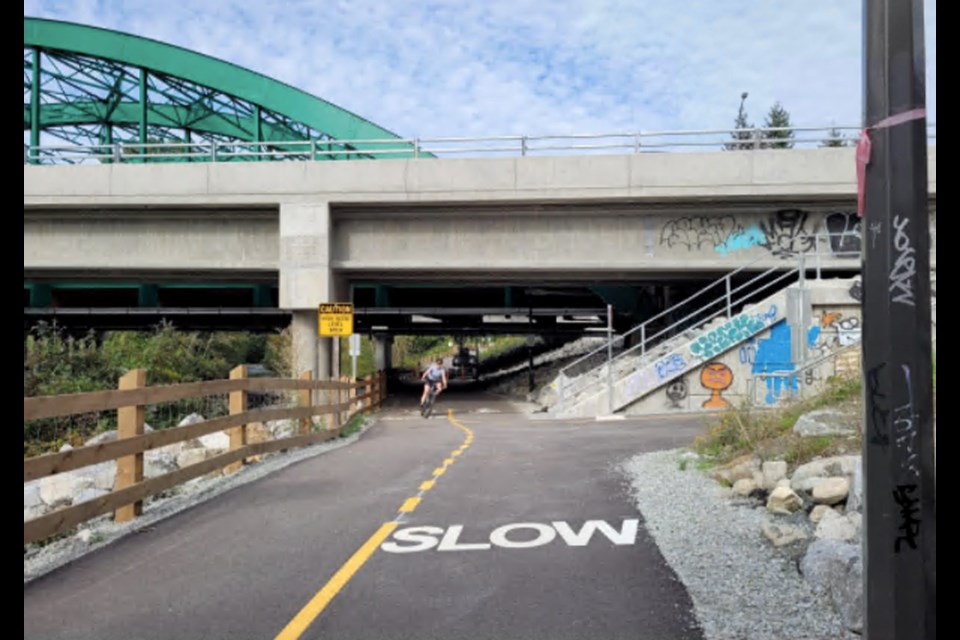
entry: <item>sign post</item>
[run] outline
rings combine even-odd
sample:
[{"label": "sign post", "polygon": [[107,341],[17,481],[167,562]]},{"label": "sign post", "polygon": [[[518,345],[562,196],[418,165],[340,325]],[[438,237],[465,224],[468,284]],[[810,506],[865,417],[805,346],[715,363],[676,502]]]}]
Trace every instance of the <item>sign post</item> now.
[{"label": "sign post", "polygon": [[361,352],[361,340],[359,334],[351,334],[349,340],[349,354],[351,358],[351,363],[352,379],[356,381],[357,373],[357,359]]}]

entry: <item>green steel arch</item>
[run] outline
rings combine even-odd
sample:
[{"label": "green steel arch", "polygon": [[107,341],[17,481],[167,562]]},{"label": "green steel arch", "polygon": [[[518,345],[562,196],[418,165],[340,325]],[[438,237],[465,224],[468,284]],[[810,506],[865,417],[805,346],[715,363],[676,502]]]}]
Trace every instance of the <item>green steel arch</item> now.
[{"label": "green steel arch", "polygon": [[[251,143],[312,141],[337,154],[316,156],[320,159],[379,157],[365,152],[383,145],[339,142],[349,140],[396,140],[399,136],[342,108],[293,87],[231,63],[162,42],[115,31],[67,22],[24,17],[24,148],[37,149],[42,143],[81,145],[224,142]],[[295,147],[272,144],[268,149],[307,151],[307,145]],[[163,160],[144,151],[144,160]],[[387,157],[413,156],[412,152]]]}]

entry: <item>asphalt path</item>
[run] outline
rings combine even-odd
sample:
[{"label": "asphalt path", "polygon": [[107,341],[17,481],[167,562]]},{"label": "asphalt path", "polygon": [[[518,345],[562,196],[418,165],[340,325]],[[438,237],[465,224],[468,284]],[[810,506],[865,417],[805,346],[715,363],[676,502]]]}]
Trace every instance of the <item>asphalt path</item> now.
[{"label": "asphalt path", "polygon": [[435,415],[426,421],[417,414],[415,396],[393,397],[378,422],[356,443],[304,461],[236,489],[129,536],[24,586],[24,638],[59,639],[211,638],[488,639],[647,638],[661,640],[702,638],[688,595],[647,534],[618,465],[637,453],[688,444],[705,424],[699,416],[632,419],[612,422],[536,420],[508,401],[478,392],[450,392],[439,397]]}]

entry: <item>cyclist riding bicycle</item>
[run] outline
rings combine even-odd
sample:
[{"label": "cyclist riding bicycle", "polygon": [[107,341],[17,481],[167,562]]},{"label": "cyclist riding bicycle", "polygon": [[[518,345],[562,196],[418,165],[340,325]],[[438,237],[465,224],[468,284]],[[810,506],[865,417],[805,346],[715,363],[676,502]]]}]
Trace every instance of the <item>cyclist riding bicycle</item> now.
[{"label": "cyclist riding bicycle", "polygon": [[420,403],[421,407],[425,403],[432,385],[437,387],[436,395],[446,388],[448,382],[446,370],[443,364],[443,358],[438,358],[423,374],[421,378],[425,383]]}]

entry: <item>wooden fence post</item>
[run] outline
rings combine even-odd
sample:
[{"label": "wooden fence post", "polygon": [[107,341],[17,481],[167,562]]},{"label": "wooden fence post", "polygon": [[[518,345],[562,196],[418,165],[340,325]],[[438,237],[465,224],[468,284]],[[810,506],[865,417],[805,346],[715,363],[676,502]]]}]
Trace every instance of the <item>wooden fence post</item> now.
[{"label": "wooden fence post", "polygon": [[[246,390],[229,392],[229,415],[234,415],[246,412],[248,395]],[[228,430],[230,443],[228,450],[232,451],[246,446],[247,440],[247,425],[242,425]],[[239,365],[230,371],[229,378],[233,380],[247,378],[248,370],[246,365]],[[241,470],[243,463],[242,459],[230,464],[224,470],[224,474],[231,474]]]},{"label": "wooden fence post", "polygon": [[371,413],[373,405],[374,381],[374,376],[371,374],[365,378],[364,394],[367,395],[365,403],[365,413]]},{"label": "wooden fence post", "polygon": [[[118,408],[117,412],[118,422],[117,439],[123,439],[133,437],[144,434],[145,409],[143,404]],[[117,459],[115,486],[115,490],[123,489],[143,480],[143,453],[139,453]],[[146,371],[142,369],[133,369],[119,379],[118,389],[123,390],[141,388],[146,385]],[[122,506],[115,511],[114,518],[116,522],[127,522],[142,514],[143,503],[141,499],[131,504]]]},{"label": "wooden fence post", "polygon": [[384,402],[387,396],[387,374],[386,370],[380,370],[380,388],[379,403],[378,408],[382,408]]},{"label": "wooden fence post", "polygon": [[[300,407],[307,407],[312,405],[312,390],[308,389],[301,389],[298,394]],[[299,429],[299,435],[305,435],[310,434],[312,422],[311,417],[300,418]],[[313,380],[313,375],[312,370],[306,370],[300,376],[300,380]]]},{"label": "wooden fence post", "polygon": [[[332,414],[330,414],[333,422],[333,429],[339,429],[343,425],[341,412],[338,410]],[[341,396],[342,390],[338,385],[333,391],[331,395],[332,400],[330,401],[335,405],[339,405],[341,401]],[[337,382],[338,380],[333,381]]]},{"label": "wooden fence post", "polygon": [[[363,396],[367,393],[368,387],[368,376],[357,379],[361,386],[357,390],[357,396]],[[362,398],[358,400],[357,405],[358,413],[365,413],[368,400]]]},{"label": "wooden fence post", "polygon": [[350,406],[348,412],[348,420],[359,408],[355,400],[356,396],[359,395],[358,390],[354,385],[358,380],[354,377],[350,377],[351,386],[348,392],[348,401]]}]

